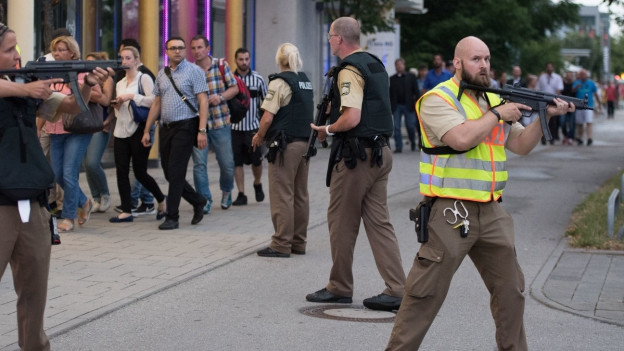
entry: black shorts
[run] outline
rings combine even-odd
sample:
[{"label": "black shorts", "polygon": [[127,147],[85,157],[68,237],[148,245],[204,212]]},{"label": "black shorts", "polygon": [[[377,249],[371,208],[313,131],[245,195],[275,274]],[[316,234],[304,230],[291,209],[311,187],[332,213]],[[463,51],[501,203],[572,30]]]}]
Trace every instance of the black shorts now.
[{"label": "black shorts", "polygon": [[262,149],[260,146],[253,152],[252,143],[252,139],[257,131],[244,131],[232,130],[232,146],[235,166],[243,166],[243,164],[257,166],[262,164]]}]

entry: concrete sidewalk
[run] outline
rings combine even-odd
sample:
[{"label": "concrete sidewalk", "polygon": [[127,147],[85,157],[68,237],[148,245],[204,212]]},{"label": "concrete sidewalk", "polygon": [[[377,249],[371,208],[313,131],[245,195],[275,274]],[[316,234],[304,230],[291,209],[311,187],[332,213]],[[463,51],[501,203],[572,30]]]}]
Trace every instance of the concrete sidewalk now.
[{"label": "concrete sidewalk", "polygon": [[[86,225],[62,236],[62,245],[53,247],[45,325],[48,335],[52,337],[67,332],[144,298],[185,282],[253,253],[267,244],[273,231],[268,202],[258,203],[254,201],[250,170],[246,167],[246,187],[250,205],[223,210],[215,206],[199,225],[191,226],[192,208],[184,201],[181,207],[180,230],[158,231],[155,217],[139,217],[132,223],[110,224],[108,218],[117,214],[111,210],[103,214],[95,213]],[[527,287],[530,278],[535,277],[530,289],[532,296],[550,306],[615,324],[624,325],[622,294],[624,256],[609,252],[585,253],[567,249],[562,239],[546,260],[520,262],[527,276]],[[623,157],[615,154],[622,144],[624,112],[619,109],[615,120],[600,120],[595,127],[595,147],[540,146],[533,152],[547,151],[533,158],[510,156],[510,177],[532,177],[536,175],[526,173],[527,165],[538,167],[545,157],[561,157],[561,167],[575,167],[564,158],[591,151],[592,156],[619,162]],[[403,200],[405,192],[416,194],[418,187],[418,153],[405,152],[394,157],[394,166],[390,177],[388,195],[400,201],[401,213],[391,213],[393,221],[405,221],[408,206],[414,206],[417,200]],[[326,226],[326,214],[329,195],[324,183],[328,150],[320,150],[318,155],[312,159],[309,178],[310,204],[310,230]],[[6,272],[0,285],[0,349],[11,350],[17,348],[15,297],[10,272]],[[504,203],[516,221],[517,233],[531,231],[530,215],[524,223],[521,191],[510,189]],[[222,195],[218,187],[218,167],[211,153],[208,166],[212,192],[216,205]],[[119,204],[114,169],[107,169],[107,175],[114,205]],[[160,168],[148,170],[166,192],[166,184]],[[560,239],[569,218],[558,223]],[[549,186],[542,190],[544,196],[556,197]],[[81,189],[88,191],[85,176],[81,174]],[[263,182],[264,190],[269,193],[265,170]],[[187,177],[193,177],[190,166]],[[584,189],[578,196],[585,196]]]}]

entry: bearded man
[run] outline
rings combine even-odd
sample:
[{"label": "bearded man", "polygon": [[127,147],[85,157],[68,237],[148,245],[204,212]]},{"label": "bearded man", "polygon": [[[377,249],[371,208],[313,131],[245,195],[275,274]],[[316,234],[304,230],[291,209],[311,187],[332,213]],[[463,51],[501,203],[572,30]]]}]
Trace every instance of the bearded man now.
[{"label": "bearded man", "polygon": [[[524,277],[517,260],[514,244],[514,228],[512,218],[499,203],[507,180],[505,148],[519,155],[528,154],[540,140],[542,133],[539,121],[533,122],[525,128],[517,121],[522,117],[522,110],[531,110],[528,106],[516,103],[502,103],[500,97],[494,94],[467,90],[458,98],[460,81],[485,87],[489,87],[490,53],[486,43],[475,37],[466,37],[457,43],[453,63],[456,70],[454,77],[430,90],[417,102],[416,109],[421,121],[422,144],[420,167],[420,191],[431,208],[429,221],[425,224],[428,229],[428,241],[423,240],[406,282],[404,294],[387,350],[417,350],[446,297],[453,276],[466,255],[473,261],[491,295],[491,309],[496,327],[496,340],[499,350],[527,350],[527,344],[523,323],[524,301]],[[573,111],[575,107],[560,99],[554,99],[554,104],[547,109],[548,118]]]}]

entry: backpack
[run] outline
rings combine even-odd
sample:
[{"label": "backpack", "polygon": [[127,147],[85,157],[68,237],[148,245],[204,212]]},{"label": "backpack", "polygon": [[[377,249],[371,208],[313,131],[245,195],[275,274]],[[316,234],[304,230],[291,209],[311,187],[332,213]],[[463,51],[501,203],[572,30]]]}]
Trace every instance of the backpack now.
[{"label": "backpack", "polygon": [[[237,84],[239,90],[238,94],[229,100],[227,102],[230,112],[230,123],[238,123],[245,117],[248,110],[250,106],[250,93],[246,85],[241,78],[240,78],[235,74],[233,74]],[[220,58],[218,62],[220,72],[225,85],[224,59]]]}]

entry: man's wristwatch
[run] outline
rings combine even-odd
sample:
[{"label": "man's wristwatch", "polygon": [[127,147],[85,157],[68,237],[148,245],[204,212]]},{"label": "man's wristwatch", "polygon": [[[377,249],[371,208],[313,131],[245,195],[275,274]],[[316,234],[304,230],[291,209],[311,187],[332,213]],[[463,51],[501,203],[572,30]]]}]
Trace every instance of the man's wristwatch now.
[{"label": "man's wristwatch", "polygon": [[207,130],[206,128],[202,128],[198,130],[199,134],[205,135],[207,134]]}]

